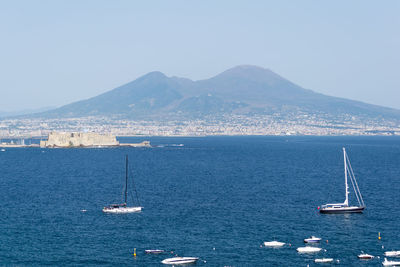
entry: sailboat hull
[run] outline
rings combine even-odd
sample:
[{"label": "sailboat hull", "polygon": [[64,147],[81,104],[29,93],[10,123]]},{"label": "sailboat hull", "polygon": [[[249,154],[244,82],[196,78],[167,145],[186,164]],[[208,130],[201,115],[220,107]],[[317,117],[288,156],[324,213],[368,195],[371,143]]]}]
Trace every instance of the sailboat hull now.
[{"label": "sailboat hull", "polygon": [[361,207],[354,206],[350,207],[338,207],[334,208],[332,207],[322,208],[320,209],[320,213],[329,214],[334,214],[353,213],[362,213],[365,208],[366,207]]},{"label": "sailboat hull", "polygon": [[122,214],[129,213],[141,212],[142,208],[143,207],[124,207],[110,208],[106,207],[108,208],[103,208],[103,212],[106,213]]}]

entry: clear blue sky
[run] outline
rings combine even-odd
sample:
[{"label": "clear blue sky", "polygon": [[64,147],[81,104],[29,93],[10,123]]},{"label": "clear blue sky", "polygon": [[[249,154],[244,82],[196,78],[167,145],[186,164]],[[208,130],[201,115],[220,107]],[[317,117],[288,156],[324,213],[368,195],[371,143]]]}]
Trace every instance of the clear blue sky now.
[{"label": "clear blue sky", "polygon": [[125,0],[61,0],[37,1],[0,0],[0,111],[9,111],[50,106],[58,106],[97,95],[133,80],[150,71],[158,70],[169,76],[180,76],[196,80],[208,78],[236,65],[250,64],[268,68],[301,86],[325,94],[353,99],[375,104],[400,108],[400,0],[375,1],[362,0],[358,1],[304,1],[300,0],[284,1],[245,1],[203,0],[199,1],[151,0],[141,1]]}]

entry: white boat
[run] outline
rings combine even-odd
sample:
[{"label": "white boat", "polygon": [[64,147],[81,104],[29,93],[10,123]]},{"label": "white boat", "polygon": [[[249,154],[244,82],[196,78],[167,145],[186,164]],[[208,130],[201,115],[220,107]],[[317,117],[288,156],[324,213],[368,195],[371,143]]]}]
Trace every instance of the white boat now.
[{"label": "white boat", "polygon": [[390,257],[400,257],[400,251],[386,251],[384,254],[385,256]]},{"label": "white boat", "polygon": [[269,247],[281,247],[285,245],[285,243],[284,242],[274,241],[270,241],[268,242],[264,242],[264,246]]},{"label": "white boat", "polygon": [[329,263],[333,262],[333,258],[322,258],[320,259],[315,259],[314,262],[317,263]]},{"label": "white boat", "polygon": [[151,254],[160,254],[165,252],[164,250],[156,249],[149,249],[144,251],[146,252],[144,253]]},{"label": "white boat", "polygon": [[321,240],[321,238],[313,236],[310,237],[305,239],[304,238],[304,243],[319,243]]},{"label": "white boat", "polygon": [[112,204],[108,206],[104,207],[102,211],[106,213],[122,214],[129,213],[139,212],[143,209],[142,208],[141,206],[137,206],[129,207],[127,205],[128,183],[128,156],[126,156],[126,173],[125,182],[124,199],[124,203],[120,204]]},{"label": "white boat", "polygon": [[382,263],[383,266],[400,266],[400,261],[388,261],[385,257],[385,259]]},{"label": "white boat", "polygon": [[[345,195],[346,199],[345,199],[344,203],[330,204],[325,204],[318,208],[321,213],[332,213],[330,214],[339,213],[361,213],[365,209],[365,205],[360,191],[353,171],[348,156],[347,156],[345,148],[343,148],[344,160],[345,185]],[[348,178],[350,178],[351,183],[354,190],[355,195],[358,201],[359,206],[349,206],[349,193]]]},{"label": "white boat", "polygon": [[174,265],[189,264],[194,263],[200,258],[194,257],[173,257],[175,258],[170,258],[164,259],[164,260],[160,262],[164,264]]},{"label": "white boat", "polygon": [[300,253],[313,253],[320,252],[321,250],[321,248],[315,247],[308,246],[304,247],[301,247],[297,248],[297,251]]},{"label": "white boat", "polygon": [[358,258],[361,259],[373,259],[374,257],[375,256],[366,253],[362,253],[358,255]]}]

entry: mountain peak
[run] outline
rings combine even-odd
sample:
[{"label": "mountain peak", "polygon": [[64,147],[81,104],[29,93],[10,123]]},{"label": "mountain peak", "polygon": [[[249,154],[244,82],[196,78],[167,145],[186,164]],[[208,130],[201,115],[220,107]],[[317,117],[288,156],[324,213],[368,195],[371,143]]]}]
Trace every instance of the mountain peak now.
[{"label": "mountain peak", "polygon": [[283,80],[283,78],[278,75],[270,70],[268,69],[257,66],[251,65],[241,65],[234,67],[227,70],[223,72],[216,76],[215,77],[215,78],[224,79],[231,79],[231,78],[248,80],[252,81],[265,82],[272,82],[275,80]]},{"label": "mountain peak", "polygon": [[239,65],[231,68],[225,71],[270,71],[270,70],[259,66],[253,65],[249,65],[245,64],[243,65]]},{"label": "mountain peak", "polygon": [[168,77],[163,73],[159,71],[153,71],[151,72],[150,72],[146,74],[139,78],[141,80],[155,80],[164,79]]}]

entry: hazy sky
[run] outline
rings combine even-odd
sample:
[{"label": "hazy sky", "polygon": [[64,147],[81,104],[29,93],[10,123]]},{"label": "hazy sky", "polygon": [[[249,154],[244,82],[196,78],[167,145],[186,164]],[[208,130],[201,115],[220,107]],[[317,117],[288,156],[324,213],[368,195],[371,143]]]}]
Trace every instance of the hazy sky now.
[{"label": "hazy sky", "polygon": [[250,64],[268,68],[302,87],[333,96],[338,96],[391,107],[400,108],[400,1],[395,0],[375,1],[327,1],[277,0],[243,1],[203,0],[199,1],[149,0],[144,1],[94,0],[59,0],[39,1],[0,0],[0,111],[7,111],[54,106],[58,106],[97,95],[133,80],[150,71],[158,70],[169,76],[180,76],[196,80],[208,78],[236,65]]}]

